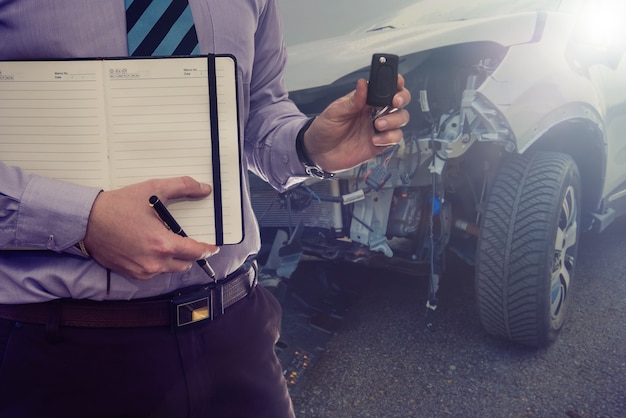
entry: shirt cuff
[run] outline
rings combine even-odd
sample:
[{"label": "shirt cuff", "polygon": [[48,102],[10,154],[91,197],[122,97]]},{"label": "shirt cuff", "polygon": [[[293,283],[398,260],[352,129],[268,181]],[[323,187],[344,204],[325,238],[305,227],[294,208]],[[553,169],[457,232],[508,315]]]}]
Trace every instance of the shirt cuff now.
[{"label": "shirt cuff", "polygon": [[94,202],[101,189],[88,187],[37,176],[32,176],[23,194],[20,206],[16,235],[16,243],[20,248],[45,249],[55,251],[62,251],[72,246],[85,236],[89,215]]}]

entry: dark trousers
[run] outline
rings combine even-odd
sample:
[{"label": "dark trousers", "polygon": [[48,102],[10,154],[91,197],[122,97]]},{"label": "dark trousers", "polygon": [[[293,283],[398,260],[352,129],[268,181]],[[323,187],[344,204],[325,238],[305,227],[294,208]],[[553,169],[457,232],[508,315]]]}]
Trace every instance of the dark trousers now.
[{"label": "dark trousers", "polygon": [[277,301],[267,290],[258,286],[250,295],[228,309],[226,314],[215,321],[175,333],[166,327],[156,328],[100,329],[62,327],[55,342],[46,339],[45,326],[17,323],[0,319],[0,417],[82,417],[165,417],[169,418],[184,417],[266,417],[277,418],[293,416],[293,410],[280,365],[274,351],[280,327],[281,309]]}]

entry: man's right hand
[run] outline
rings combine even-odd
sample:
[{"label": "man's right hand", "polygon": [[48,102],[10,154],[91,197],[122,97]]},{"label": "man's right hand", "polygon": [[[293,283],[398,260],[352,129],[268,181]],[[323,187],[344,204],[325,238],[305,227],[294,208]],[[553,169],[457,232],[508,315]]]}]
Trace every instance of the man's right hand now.
[{"label": "man's right hand", "polygon": [[189,177],[178,177],[169,179],[151,180],[110,191],[101,192],[94,202],[89,218],[84,244],[91,256],[100,264],[122,275],[138,279],[149,279],[160,273],[188,271],[196,260],[215,254],[219,250],[217,246],[182,237],[167,229],[148,203],[150,196],[157,195],[165,204],[169,199],[192,198],[205,198],[212,192],[211,185],[200,183]]}]

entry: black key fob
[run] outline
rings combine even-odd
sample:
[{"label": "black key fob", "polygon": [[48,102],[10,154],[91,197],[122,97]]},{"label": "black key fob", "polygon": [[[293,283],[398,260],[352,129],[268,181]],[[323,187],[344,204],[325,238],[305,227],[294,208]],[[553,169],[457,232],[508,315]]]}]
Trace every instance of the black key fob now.
[{"label": "black key fob", "polygon": [[367,101],[368,106],[379,107],[392,106],[392,100],[397,90],[398,67],[399,59],[398,55],[388,54],[374,54],[372,58],[368,88]]}]

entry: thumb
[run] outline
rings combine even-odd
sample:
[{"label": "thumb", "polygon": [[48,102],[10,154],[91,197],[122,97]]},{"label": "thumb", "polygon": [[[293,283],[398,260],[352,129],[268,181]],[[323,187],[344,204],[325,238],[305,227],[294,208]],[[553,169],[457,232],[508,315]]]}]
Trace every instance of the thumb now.
[{"label": "thumb", "polygon": [[212,191],[212,187],[208,184],[199,182],[188,176],[178,177],[158,180],[160,183],[158,188],[163,199],[196,198],[200,198],[208,196]]},{"label": "thumb", "polygon": [[364,79],[359,79],[357,82],[356,88],[354,92],[351,96],[349,102],[352,112],[360,112],[366,105],[367,96],[368,82]]}]

